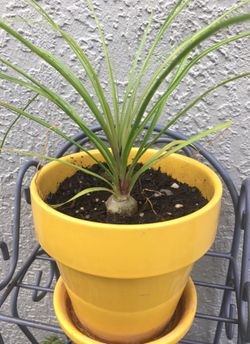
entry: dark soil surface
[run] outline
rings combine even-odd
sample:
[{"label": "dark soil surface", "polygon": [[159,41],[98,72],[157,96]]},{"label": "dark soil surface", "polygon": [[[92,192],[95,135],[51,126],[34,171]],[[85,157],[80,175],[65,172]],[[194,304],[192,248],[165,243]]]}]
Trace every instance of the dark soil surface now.
[{"label": "dark soil surface", "polygon": [[[198,189],[187,185],[176,180],[158,170],[149,169],[138,180],[133,190],[132,195],[137,201],[139,210],[137,214],[132,217],[111,216],[106,213],[105,202],[110,195],[108,192],[96,192],[88,194],[64,205],[56,209],[59,211],[70,216],[91,221],[106,223],[135,224],[141,224],[165,221],[181,217],[191,213],[203,207],[207,202]],[[49,204],[55,204],[62,203],[69,199],[82,190],[94,186],[107,186],[104,182],[94,177],[78,171],[72,176],[63,181],[55,194],[50,194],[46,201]],[[103,174],[103,169],[97,165],[93,165],[90,169],[99,175]]]}]

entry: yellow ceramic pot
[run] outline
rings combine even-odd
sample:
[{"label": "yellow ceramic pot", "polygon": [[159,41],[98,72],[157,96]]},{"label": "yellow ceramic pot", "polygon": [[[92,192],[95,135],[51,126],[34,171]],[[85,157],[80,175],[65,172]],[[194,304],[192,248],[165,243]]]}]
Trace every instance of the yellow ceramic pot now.
[{"label": "yellow ceramic pot", "polygon": [[[177,344],[185,335],[191,326],[196,312],[197,298],[196,290],[191,278],[189,278],[178,306],[174,319],[168,329],[157,338],[155,338],[147,344]],[[54,295],[54,307],[57,318],[67,336],[76,344],[102,344],[97,339],[89,336],[83,329],[79,329],[72,318],[72,312],[68,303],[68,295],[61,277],[56,284]]]},{"label": "yellow ceramic pot", "polygon": [[[51,208],[43,201],[50,192],[55,192],[61,182],[67,177],[75,173],[74,169],[58,162],[52,162],[43,167],[33,179],[31,185],[31,191],[33,215],[37,237],[44,250],[57,261],[65,285],[77,317],[86,329],[105,341],[122,343],[139,342],[146,342],[162,331],[171,318],[180,299],[188,279],[193,263],[206,253],[214,241],[219,216],[222,187],[220,180],[212,170],[200,162],[174,153],[154,166],[171,175],[178,180],[199,188],[202,193],[209,201],[202,209],[181,218],[169,221],[142,225],[127,225],[103,224],[77,219],[63,214]],[[94,162],[87,154],[79,153],[63,158],[84,166],[90,166]],[[149,149],[142,158],[141,162],[148,160],[154,151]],[[96,151],[91,151],[94,156],[100,160],[100,154]],[[135,154],[135,148],[129,159]]]}]

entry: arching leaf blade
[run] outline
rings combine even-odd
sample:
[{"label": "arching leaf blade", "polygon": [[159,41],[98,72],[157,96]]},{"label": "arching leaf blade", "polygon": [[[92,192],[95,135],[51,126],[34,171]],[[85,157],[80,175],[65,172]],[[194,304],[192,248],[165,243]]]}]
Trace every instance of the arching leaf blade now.
[{"label": "arching leaf blade", "polygon": [[[191,137],[190,139],[186,140],[179,140],[182,142],[175,145],[175,141],[174,141],[170,144],[165,145],[164,147],[157,152],[147,161],[144,164],[132,177],[130,186],[132,190],[135,183],[141,174],[145,171],[163,158],[178,151],[187,146],[190,145],[204,137],[221,130],[227,128],[233,123],[229,121],[227,121],[223,123],[216,126],[211,129],[206,130],[201,133],[198,134]],[[173,148],[171,147],[174,146]]]},{"label": "arching leaf blade", "polygon": [[32,115],[23,110],[16,107],[10,104],[0,101],[0,106],[2,106],[11,111],[17,114],[18,114],[18,118],[21,116],[31,120],[36,123],[54,132],[58,135],[78,148],[79,150],[84,152],[89,156],[106,171],[106,173],[110,175],[111,177],[110,171],[99,161],[87,150],[77,142],[72,139],[61,131],[61,130],[47,122]]},{"label": "arching leaf blade", "polygon": [[[1,148],[3,148],[7,139],[8,136],[11,131],[11,130],[17,122],[21,116],[21,114],[20,113],[10,125],[7,129],[1,142],[0,147]],[[34,94],[36,95],[32,97],[23,108],[22,110],[25,111],[35,100],[38,96],[38,94]]]},{"label": "arching leaf blade", "polygon": [[64,202],[57,204],[52,205],[50,204],[51,207],[56,209],[64,205],[81,197],[88,194],[93,192],[104,191],[112,193],[114,192],[110,189],[103,187],[92,187],[83,190],[78,193],[71,198]]},{"label": "arching leaf blade", "polygon": [[82,172],[86,174],[88,174],[103,181],[109,185],[112,186],[112,184],[105,178],[93,172],[78,165],[71,163],[68,161],[62,159],[56,158],[42,154],[38,153],[39,152],[27,151],[20,150],[13,148],[2,148],[1,147],[0,152],[11,153],[15,153],[21,155],[28,156],[37,157],[40,159],[52,161],[56,161],[62,164],[73,168]]}]

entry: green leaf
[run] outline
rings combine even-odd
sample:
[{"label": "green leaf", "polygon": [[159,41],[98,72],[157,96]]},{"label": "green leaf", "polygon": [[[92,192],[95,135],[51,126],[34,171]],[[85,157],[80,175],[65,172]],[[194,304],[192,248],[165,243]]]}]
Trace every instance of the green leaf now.
[{"label": "green leaf", "polygon": [[151,94],[148,98],[144,103],[137,116],[133,125],[133,128],[128,138],[126,147],[124,155],[124,160],[127,157],[133,145],[135,140],[148,122],[151,118],[156,112],[157,108],[161,105],[162,102],[166,102],[167,99],[171,93],[176,87],[183,76],[187,74],[188,70],[194,65],[203,57],[210,52],[218,48],[223,45],[232,41],[249,35],[249,32],[237,35],[229,38],[210,47],[201,53],[192,60],[182,71],[170,86],[165,92],[155,104],[152,109],[141,123],[140,122],[148,104],[151,98],[154,94],[164,79],[185,56],[197,45],[202,41],[216,32],[226,27],[246,20],[250,20],[250,13],[242,16],[233,17],[225,21],[214,26],[208,31],[203,32],[203,35],[198,37],[197,39],[190,42],[189,46],[185,49],[179,55],[170,65],[162,75],[157,81],[155,86],[151,89]]},{"label": "green leaf", "polygon": [[[112,132],[114,135],[114,125],[111,112],[109,106],[105,97],[101,86],[95,71],[92,65],[87,56],[76,41],[68,34],[64,31],[58,26],[44,9],[34,0],[25,0],[34,7],[37,12],[42,15],[45,19],[53,28],[55,30],[61,35],[68,44],[77,57],[79,61],[84,68],[88,76],[97,95],[103,110],[105,118],[106,118],[105,129],[111,145],[111,147],[113,143],[110,138]],[[104,128],[104,122],[100,123]],[[107,125],[108,122],[109,128]]]},{"label": "green leaf", "polygon": [[110,152],[106,146],[100,138],[91,131],[81,118],[79,114],[75,110],[72,106],[56,93],[45,86],[39,83],[28,75],[28,74],[24,72],[20,69],[5,60],[0,58],[0,61],[4,63],[10,67],[15,70],[26,78],[32,81],[33,84],[24,81],[20,79],[15,78],[3,73],[0,73],[0,78],[7,80],[14,83],[25,87],[45,97],[51,101],[64,111],[64,113],[68,115],[79,127],[90,139],[91,141],[101,153],[104,157],[111,170],[114,169],[114,160]]},{"label": "green leaf", "polygon": [[190,40],[188,44],[184,50],[172,61],[168,67],[160,76],[155,82],[146,98],[143,102],[135,121],[135,126],[139,124],[142,117],[146,110],[147,106],[157,90],[161,84],[166,78],[170,73],[178,64],[191,50],[197,46],[203,41],[217,32],[229,26],[240,23],[250,20],[250,13],[245,14],[233,17],[210,27],[195,39]]},{"label": "green leaf", "polygon": [[49,205],[54,208],[58,208],[72,201],[89,193],[101,191],[105,191],[108,192],[113,193],[113,191],[107,188],[103,187],[93,187],[82,190],[71,198],[64,202],[57,204],[53,205]]},{"label": "green leaf", "polygon": [[[126,117],[127,121],[124,124],[124,128],[127,130],[126,135],[127,138],[128,134],[128,129],[126,128],[130,128],[132,121],[133,121],[135,112],[133,110],[134,103],[137,93],[140,84],[143,76],[144,75],[150,60],[157,46],[166,30],[168,29],[171,24],[181,11],[185,9],[191,0],[189,0],[185,1],[182,5],[180,5],[182,1],[179,0],[174,7],[167,17],[156,38],[145,60],[135,83],[130,101],[127,110]],[[123,147],[123,148],[126,147],[127,143],[128,142],[124,142]]]},{"label": "green leaf", "polygon": [[[99,161],[87,150],[78,143],[65,134],[59,129],[51,124],[28,113],[23,110],[9,104],[2,101],[0,101],[0,106],[2,106],[11,111],[18,114],[18,118],[20,118],[20,116],[23,116],[33,121],[54,132],[58,135],[63,138],[67,141],[71,143],[78,148],[79,148],[79,150],[84,152],[89,156],[98,164],[104,169],[109,176],[112,176],[109,170]],[[11,124],[7,131],[11,129],[12,125],[13,124]],[[0,147],[1,149],[3,146]]]},{"label": "green leaf", "polygon": [[49,52],[44,49],[38,47],[33,44],[16,31],[6,24],[0,19],[0,27],[28,48],[34,53],[40,57],[50,65],[62,75],[75,89],[81,96],[97,119],[101,116],[100,112],[97,107],[95,103],[86,89],[79,79],[75,75],[63,62]]},{"label": "green leaf", "polygon": [[245,0],[225,12],[220,16],[213,21],[213,22],[199,30],[187,38],[177,46],[171,54],[165,60],[157,70],[149,82],[144,89],[144,90],[138,101],[138,102],[133,112],[132,117],[133,118],[135,117],[134,116],[138,111],[141,106],[143,101],[158,78],[164,70],[169,63],[183,50],[188,46],[189,42],[196,39],[201,35],[203,34],[212,27],[216,25],[222,21],[222,20],[236,11],[241,7],[245,6],[245,5],[250,3],[250,0]]},{"label": "green leaf", "polygon": [[229,83],[236,80],[246,77],[250,76],[250,72],[246,72],[241,74],[240,74],[230,78],[226,79],[215,85],[209,88],[203,93],[187,105],[176,115],[172,118],[154,138],[154,139],[147,144],[144,148],[146,150],[152,146],[158,139],[160,137],[179,119],[184,115],[199,102],[204,98],[210,93],[216,89]]},{"label": "green leaf", "polygon": [[[158,121],[160,115],[170,95],[176,88],[179,84],[181,80],[185,77],[189,70],[202,58],[213,51],[216,50],[222,46],[239,39],[249,36],[250,32],[246,32],[231,37],[219,42],[215,44],[203,51],[191,60],[191,61],[186,67],[182,68],[180,67],[175,75],[174,74],[173,80],[170,85],[164,93],[156,103],[152,109],[145,117],[140,126],[134,129],[134,134],[133,141],[130,142],[132,147],[135,138],[141,133],[148,122],[153,118],[146,133],[132,164],[131,168],[134,168],[137,161],[152,144],[169,128],[182,116],[182,114],[178,115],[169,121],[162,131],[157,134],[155,138],[150,145],[147,142],[153,132],[154,128]],[[207,90],[201,97],[198,101],[204,97],[209,93],[215,89],[227,83],[222,82]],[[248,76],[244,72],[241,76],[234,78],[230,78],[228,82],[238,79],[238,78]],[[188,111],[189,107],[186,111]]]},{"label": "green leaf", "polygon": [[[49,52],[34,45],[17,32],[0,20],[0,28],[4,29],[7,32],[27,47],[33,52],[44,60],[49,64],[56,70],[73,86],[89,107],[104,130],[105,130],[105,125],[101,114],[95,103],[81,82],[71,71],[65,64],[56,57]],[[79,117],[77,119],[75,115],[74,119],[78,121],[78,124],[85,133],[91,140],[94,139],[96,148],[99,149],[105,158],[108,164],[113,165],[112,160],[112,156],[108,150],[98,137],[91,132]],[[54,93],[54,97],[60,97]]]},{"label": "green leaf", "polygon": [[119,128],[120,124],[119,117],[119,112],[116,87],[114,80],[113,73],[109,56],[108,50],[106,45],[105,40],[100,23],[98,18],[91,0],[87,0],[88,5],[92,12],[98,29],[99,35],[101,39],[104,52],[109,74],[110,81],[112,93],[113,102],[114,106],[114,111],[116,127]]},{"label": "green leaf", "polygon": [[161,149],[156,152],[150,159],[146,161],[140,169],[133,175],[131,179],[130,189],[131,191],[135,183],[141,174],[158,162],[163,158],[168,156],[195,142],[208,135],[226,128],[232,125],[232,122],[228,121],[211,128],[213,129],[204,130],[203,132],[196,135],[187,140],[177,140],[167,144]]},{"label": "green leaf", "polygon": [[52,161],[56,161],[64,165],[71,167],[84,173],[90,175],[99,179],[103,181],[112,187],[112,184],[105,178],[91,171],[80,166],[61,159],[52,157],[35,152],[18,150],[13,148],[0,148],[0,152],[10,153],[14,153],[27,156],[37,157],[41,159]]},{"label": "green leaf", "polygon": [[51,336],[47,338],[42,344],[65,344],[67,343],[63,340],[62,340],[55,336]]},{"label": "green leaf", "polygon": [[[135,76],[135,72],[137,67],[138,61],[141,54],[147,38],[152,22],[153,17],[151,14],[149,21],[145,30],[137,52],[129,75],[128,84],[125,91],[125,95],[123,100],[121,116],[123,116],[121,118],[122,122],[124,119],[123,117],[125,113],[126,106],[127,100],[131,91],[133,85],[133,81]],[[125,122],[124,125],[126,125]]]},{"label": "green leaf", "polygon": [[[21,116],[21,114],[20,113],[10,125],[7,129],[1,142],[0,147],[0,148],[4,148],[2,147],[4,146],[8,136],[11,130],[17,122]],[[23,108],[22,110],[25,111],[35,100],[38,96],[38,94],[35,94],[35,96],[33,96]]]}]

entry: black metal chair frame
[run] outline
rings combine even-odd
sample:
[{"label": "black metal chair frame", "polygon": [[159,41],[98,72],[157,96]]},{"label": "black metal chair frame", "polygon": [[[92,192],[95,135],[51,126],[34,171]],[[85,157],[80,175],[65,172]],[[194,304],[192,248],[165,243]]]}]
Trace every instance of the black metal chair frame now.
[{"label": "black metal chair frame", "polygon": [[[196,313],[196,319],[201,322],[198,326],[202,326],[202,321],[211,320],[214,325],[214,337],[211,343],[187,339],[182,339],[181,344],[220,344],[224,325],[226,335],[229,340],[237,337],[237,344],[243,344],[250,343],[250,280],[249,276],[250,260],[250,179],[246,179],[242,184],[239,194],[232,180],[226,171],[216,159],[205,149],[200,144],[196,144],[191,147],[187,147],[183,150],[185,154],[192,157],[198,151],[217,172],[220,176],[227,188],[231,197],[235,217],[234,232],[230,252],[209,251],[206,256],[218,260],[225,259],[228,263],[227,275],[225,277],[225,285],[214,282],[195,281],[197,288],[210,288],[220,290],[224,293],[221,298],[220,311],[218,315]],[[19,294],[22,289],[30,290],[33,302],[40,302],[47,294],[52,293],[55,282],[60,275],[54,260],[44,252],[39,245],[35,246],[26,261],[17,269],[19,259],[21,202],[22,195],[24,195],[26,202],[30,204],[29,188],[23,186],[23,181],[27,171],[40,165],[37,161],[28,161],[20,169],[16,183],[13,232],[12,230],[12,245],[11,249],[4,241],[0,241],[0,249],[2,256],[1,266],[8,264],[7,272],[0,284],[0,321],[16,324],[24,334],[29,342],[33,344],[39,344],[31,328],[43,330],[49,335],[53,333],[64,334],[59,326],[47,324],[39,320],[39,313],[36,320],[25,319],[19,316],[18,303]],[[32,265],[36,260],[43,261],[49,272],[46,284],[42,283],[42,270],[38,271],[34,284],[22,282]],[[175,139],[187,139],[183,134],[169,130],[156,143],[165,143]],[[66,142],[55,157],[63,156],[73,146]],[[86,145],[89,139],[82,133],[77,135],[74,140]],[[10,296],[9,313],[5,314],[1,309]],[[10,344],[4,340],[4,334],[0,332],[0,344]],[[91,129],[97,133],[101,134],[101,129],[98,125]],[[241,241],[243,241],[242,254],[240,249]],[[157,127],[156,132],[160,131],[162,127]],[[67,344],[72,342],[66,338]]]}]

